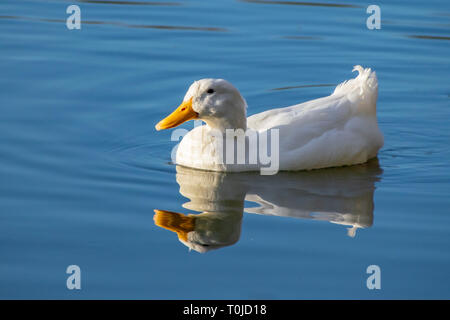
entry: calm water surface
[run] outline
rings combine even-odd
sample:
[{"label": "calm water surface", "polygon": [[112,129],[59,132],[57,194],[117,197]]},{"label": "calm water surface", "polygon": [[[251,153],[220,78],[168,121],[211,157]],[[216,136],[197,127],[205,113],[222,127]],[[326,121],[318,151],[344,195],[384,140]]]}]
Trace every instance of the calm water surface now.
[{"label": "calm water surface", "polygon": [[[450,173],[449,166],[450,150],[450,67],[450,3],[445,1],[381,1],[382,30],[366,29],[366,8],[370,3],[351,1],[292,2],[258,1],[88,1],[4,0],[0,2],[0,253],[0,298],[160,298],[164,299],[231,298],[275,299],[328,298],[450,298]],[[350,72],[355,63],[375,69],[379,79],[378,119],[386,140],[377,160],[361,166],[265,176],[254,174],[223,175],[178,168],[170,163],[170,153],[177,141],[171,141],[171,131],[156,132],[153,125],[178,105],[191,81],[206,77],[221,77],[233,82],[247,100],[250,115],[270,108],[290,105],[330,94],[336,84],[355,75]],[[175,213],[198,214],[200,245],[179,242],[177,234],[158,225],[176,229],[183,217]],[[73,263],[82,269],[82,291],[71,291],[66,289],[66,268]],[[66,9],[71,3],[81,6],[82,29],[70,31],[65,27]],[[366,289],[366,267],[373,264],[381,266],[381,290]],[[155,216],[154,209],[176,212]],[[182,126],[192,130],[192,122]]]}]

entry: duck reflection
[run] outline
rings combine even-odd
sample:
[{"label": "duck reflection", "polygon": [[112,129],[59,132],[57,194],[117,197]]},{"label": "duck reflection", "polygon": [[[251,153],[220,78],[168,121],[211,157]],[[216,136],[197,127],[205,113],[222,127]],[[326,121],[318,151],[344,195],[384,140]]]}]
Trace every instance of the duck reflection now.
[{"label": "duck reflection", "polygon": [[[177,233],[179,240],[191,249],[199,252],[203,252],[231,245],[237,242],[240,236],[243,212],[265,215],[272,215],[306,219],[322,220],[337,224],[349,226],[347,234],[354,238],[357,229],[370,227],[373,223],[373,197],[376,183],[380,178],[382,171],[376,158],[365,164],[356,166],[299,172],[280,172],[274,176],[266,176],[255,173],[228,173],[203,171],[177,166],[176,180],[180,186],[180,193],[191,201],[183,204],[184,208],[203,213],[186,215],[179,213],[156,209],[154,219],[156,225]],[[250,207],[244,208],[246,201],[253,203]]]}]

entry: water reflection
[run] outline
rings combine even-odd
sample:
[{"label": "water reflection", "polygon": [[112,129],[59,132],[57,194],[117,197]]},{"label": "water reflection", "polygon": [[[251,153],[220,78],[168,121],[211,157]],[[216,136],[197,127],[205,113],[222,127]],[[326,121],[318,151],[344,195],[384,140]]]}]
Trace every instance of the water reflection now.
[{"label": "water reflection", "polygon": [[[348,235],[354,237],[357,229],[370,227],[373,222],[373,198],[375,187],[375,182],[379,181],[382,171],[376,159],[366,164],[357,166],[300,172],[281,172],[274,176],[263,176],[256,173],[225,173],[201,171],[177,166],[176,179],[180,187],[179,193],[191,200],[183,205],[184,208],[203,213],[186,215],[179,213],[156,209],[154,219],[156,225],[177,233],[179,240],[191,249],[199,252],[203,252],[231,245],[237,242],[240,236],[243,212],[265,215],[273,215],[294,218],[321,220],[348,226]],[[250,201],[253,205],[245,209],[243,201]]]}]

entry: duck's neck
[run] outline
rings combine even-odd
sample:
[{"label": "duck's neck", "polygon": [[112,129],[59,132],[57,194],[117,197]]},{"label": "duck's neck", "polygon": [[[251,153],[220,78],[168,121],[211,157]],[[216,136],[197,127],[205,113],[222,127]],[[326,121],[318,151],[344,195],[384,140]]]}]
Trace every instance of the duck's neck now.
[{"label": "duck's neck", "polygon": [[208,126],[212,129],[218,130],[224,133],[225,133],[227,129],[243,129],[245,132],[247,128],[247,120],[245,116],[244,114],[242,117],[232,119],[220,118],[216,118],[214,117],[201,119],[205,121]]},{"label": "duck's neck", "polygon": [[223,104],[216,108],[209,114],[204,114],[201,119],[206,122],[211,129],[218,130],[225,133],[227,129],[232,129],[234,130],[241,129],[245,131],[247,130],[247,121],[246,112],[247,106],[245,101],[239,94],[238,98],[234,97],[233,101],[228,101],[225,105]]}]

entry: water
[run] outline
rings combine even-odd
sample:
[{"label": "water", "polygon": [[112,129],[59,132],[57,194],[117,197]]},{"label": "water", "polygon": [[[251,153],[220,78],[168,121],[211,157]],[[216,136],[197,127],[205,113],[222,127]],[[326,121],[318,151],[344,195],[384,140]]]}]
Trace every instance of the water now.
[{"label": "water", "polygon": [[[227,298],[280,299],[325,298],[450,298],[450,240],[449,101],[450,5],[446,1],[381,1],[382,30],[366,29],[366,3],[322,1],[316,6],[303,2],[274,4],[269,1],[175,1],[171,2],[3,0],[0,4],[0,90],[0,220],[0,298],[153,298],[168,299]],[[377,160],[363,166],[266,177],[249,174],[226,176],[180,170],[170,163],[170,153],[174,145],[170,131],[156,132],[153,126],[179,103],[191,81],[206,77],[221,77],[230,80],[247,99],[250,115],[274,107],[286,106],[330,94],[336,84],[353,76],[350,71],[356,63],[375,69],[379,79],[378,119],[386,140]],[[154,209],[185,213],[197,213],[212,209],[221,210],[210,227],[220,235],[220,247],[196,248],[207,252],[200,254],[182,244],[174,233],[154,224]],[[73,263],[82,269],[82,289],[71,291],[66,288],[66,268]],[[81,6],[82,30],[66,29],[66,7],[72,3]],[[373,264],[381,267],[381,290],[366,289],[366,268]],[[208,190],[215,198],[204,199]],[[191,130],[192,122],[182,126]]]}]

